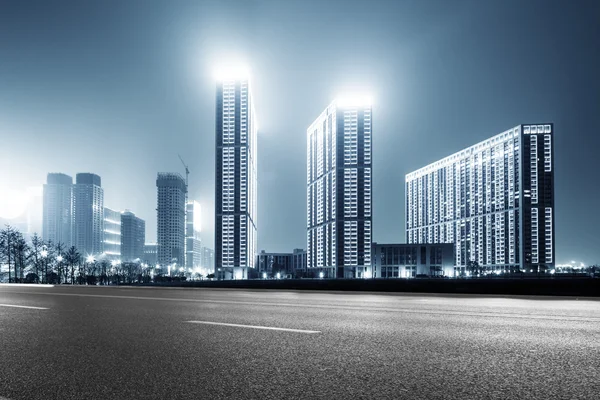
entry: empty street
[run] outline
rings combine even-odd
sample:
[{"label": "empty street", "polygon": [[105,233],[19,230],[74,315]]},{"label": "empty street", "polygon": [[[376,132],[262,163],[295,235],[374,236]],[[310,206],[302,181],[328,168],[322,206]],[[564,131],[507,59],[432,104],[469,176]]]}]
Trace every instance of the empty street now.
[{"label": "empty street", "polygon": [[553,298],[509,298],[486,296],[461,296],[214,289],[180,289],[136,287],[66,287],[1,285],[0,290],[0,399],[210,399],[249,398],[260,399],[305,398],[346,399],[350,398],[455,399],[597,399],[600,388],[600,303],[597,299]]}]

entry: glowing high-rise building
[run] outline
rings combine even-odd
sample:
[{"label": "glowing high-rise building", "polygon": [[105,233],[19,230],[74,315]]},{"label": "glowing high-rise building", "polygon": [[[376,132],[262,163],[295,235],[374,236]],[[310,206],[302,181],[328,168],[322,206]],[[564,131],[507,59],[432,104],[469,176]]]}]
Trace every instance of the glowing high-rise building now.
[{"label": "glowing high-rise building", "polygon": [[217,273],[222,278],[233,278],[240,279],[247,278],[248,268],[254,268],[257,242],[257,126],[249,79],[245,77],[232,77],[226,76],[218,81],[216,95],[216,139],[215,214],[215,260]]},{"label": "glowing high-rise building", "polygon": [[201,260],[202,256],[201,249],[201,205],[196,201],[188,201],[186,208],[187,213],[186,218],[186,268],[197,268],[201,266]]},{"label": "glowing high-rise building", "polygon": [[370,270],[371,260],[372,228],[372,112],[370,102],[366,99],[339,99],[328,106],[307,130],[307,266],[309,270],[316,268],[327,277],[363,277]]},{"label": "glowing high-rise building", "polygon": [[73,244],[83,256],[97,255],[103,252],[104,244],[104,192],[101,186],[101,177],[92,173],[78,173],[76,176],[76,183],[73,187]]},{"label": "glowing high-rise building", "polygon": [[72,219],[73,205],[73,181],[72,177],[61,173],[49,173],[47,176],[47,182],[43,187],[43,212],[42,235],[44,240],[57,244],[61,244],[65,247],[70,247],[72,243],[72,227],[73,223]]},{"label": "glowing high-rise building", "polygon": [[158,173],[156,182],[157,190],[157,260],[160,265],[166,268],[170,265],[181,267],[185,265],[185,227],[186,195],[187,187],[184,179],[179,173]]},{"label": "glowing high-rise building", "polygon": [[467,266],[474,263],[488,270],[500,273],[517,271],[536,272],[550,271],[554,266],[555,259],[554,206],[554,170],[552,138],[554,133],[552,124],[520,125],[406,175],[406,237],[408,243],[455,243],[456,273],[464,273]]}]

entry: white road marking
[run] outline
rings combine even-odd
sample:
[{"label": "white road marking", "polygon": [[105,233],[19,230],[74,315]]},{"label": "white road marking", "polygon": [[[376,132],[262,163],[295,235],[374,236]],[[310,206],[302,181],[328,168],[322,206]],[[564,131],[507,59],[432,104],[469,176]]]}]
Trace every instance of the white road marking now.
[{"label": "white road marking", "polygon": [[185,302],[190,302],[214,304],[227,304],[253,306],[288,307],[302,308],[346,310],[355,311],[380,312],[390,312],[420,314],[430,314],[446,316],[450,315],[501,318],[533,319],[542,320],[574,321],[587,322],[600,322],[600,317],[559,316],[549,315],[536,315],[509,313],[481,312],[477,312],[446,310],[441,309],[437,310],[427,309],[401,308],[374,307],[364,306],[348,306],[325,304],[282,303],[223,300],[214,300],[182,298],[153,297],[137,296],[110,295],[69,293],[36,292],[23,292],[12,291],[8,292],[3,292],[8,294],[13,293],[35,295],[71,296],[80,297],[108,298],[140,300]]},{"label": "white road marking", "polygon": [[213,325],[234,327],[243,328],[270,330],[290,332],[312,334],[321,333],[321,331],[307,330],[295,329],[275,327],[259,326],[253,325],[245,325],[239,324],[225,323],[206,321],[184,321],[188,323],[200,324]]},{"label": "white road marking", "polygon": [[[28,309],[47,310],[50,308],[41,307],[29,306],[18,305],[0,304],[0,307],[22,308]],[[1,400],[1,397],[0,399]]]},{"label": "white road marking", "polygon": [[[0,283],[0,286],[13,287],[27,287],[44,288],[53,287],[56,285],[48,284],[35,284],[15,283]],[[2,400],[1,396],[0,400]]]}]

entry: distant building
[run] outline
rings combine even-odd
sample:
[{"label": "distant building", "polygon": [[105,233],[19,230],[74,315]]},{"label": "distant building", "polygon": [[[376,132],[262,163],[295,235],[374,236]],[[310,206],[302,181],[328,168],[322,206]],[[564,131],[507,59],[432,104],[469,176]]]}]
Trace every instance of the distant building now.
[{"label": "distant building", "polygon": [[189,201],[186,206],[187,207],[186,232],[186,268],[193,268],[200,267],[202,259],[200,233],[201,235],[201,205],[196,201]]},{"label": "distant building", "polygon": [[73,181],[72,177],[61,173],[48,173],[47,180],[43,187],[43,213],[42,236],[45,241],[50,241],[55,244],[61,243],[66,247],[70,247],[72,243],[72,233]]},{"label": "distant building", "polygon": [[373,266],[372,271],[367,271],[365,275],[358,276],[368,278],[372,277],[377,278],[412,278],[418,275],[437,276],[458,276],[461,269],[455,270],[454,265],[454,245],[449,243],[441,244],[383,244],[373,243],[372,249],[373,259]]},{"label": "distant building", "polygon": [[294,249],[292,255],[292,271],[296,277],[301,277],[305,275],[307,271],[307,254],[306,250],[302,249]]},{"label": "distant building", "polygon": [[464,269],[473,261],[490,272],[542,272],[552,270],[555,262],[554,205],[554,171],[552,138],[554,133],[552,124],[520,125],[406,175],[406,235],[408,243],[454,243],[456,247],[456,265]]},{"label": "distant building", "polygon": [[104,207],[104,225],[103,232],[104,230],[103,243],[103,252],[107,257],[108,259],[115,260],[121,259],[121,213],[106,207]]},{"label": "distant building", "polygon": [[145,259],[145,221],[134,214],[132,211],[127,210],[120,214],[121,228],[121,259],[125,262],[130,262],[138,259],[144,261]]},{"label": "distant building", "polygon": [[293,263],[293,253],[268,253],[263,250],[257,255],[257,271],[260,273],[274,274],[278,273],[285,274],[290,274],[294,272]]},{"label": "distant building", "polygon": [[158,265],[157,247],[158,249],[157,243],[145,243],[144,248],[144,252],[143,261],[149,265],[154,266]]},{"label": "distant building", "polygon": [[224,272],[222,278],[230,278],[243,279],[247,278],[248,268],[254,268],[257,243],[257,126],[249,79],[224,79],[218,82],[216,97],[216,158],[215,201],[215,256],[217,272]]},{"label": "distant building", "polygon": [[30,239],[34,234],[38,234],[41,237],[43,237],[43,187],[40,186],[36,187],[30,187],[27,189],[28,197],[28,201],[26,214],[27,224],[27,235]]},{"label": "distant building", "polygon": [[186,182],[178,173],[158,173],[156,182],[157,190],[157,227],[158,263],[164,266],[175,263],[179,266],[185,266],[185,218],[186,196]]},{"label": "distant building", "polygon": [[201,252],[201,268],[205,270],[209,273],[214,273],[215,270],[214,251],[213,249],[206,247],[202,247]]},{"label": "distant building", "polygon": [[328,106],[307,130],[307,258],[308,268],[320,271],[327,277],[355,277],[363,274],[371,267],[372,215],[372,116],[370,101],[348,101],[339,99]]},{"label": "distant building", "polygon": [[104,194],[101,184],[101,179],[98,175],[90,173],[78,173],[76,176],[76,183],[73,188],[73,244],[83,256],[101,254],[103,250],[104,226]]}]

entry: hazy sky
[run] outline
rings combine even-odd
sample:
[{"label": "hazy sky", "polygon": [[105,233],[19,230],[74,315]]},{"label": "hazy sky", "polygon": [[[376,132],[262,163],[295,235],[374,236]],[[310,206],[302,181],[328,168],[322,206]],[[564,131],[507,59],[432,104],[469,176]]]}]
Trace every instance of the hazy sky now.
[{"label": "hazy sky", "polygon": [[215,66],[238,61],[250,67],[259,126],[258,165],[259,193],[258,230],[259,249],[285,251],[305,246],[306,206],[306,128],[339,93],[358,92],[373,96],[374,240],[381,242],[404,242],[404,174],[521,123],[555,122],[555,181],[557,262],[575,260],[600,264],[600,165],[600,1],[489,1],[220,1],[111,1],[54,1],[0,0],[0,188],[24,188],[43,184],[47,172],[93,172],[101,175],[107,207],[131,210],[146,220],[148,241],[156,239],[156,172],[163,171],[183,172],[177,153],[190,165],[190,196],[203,204],[204,242],[213,243]]}]

